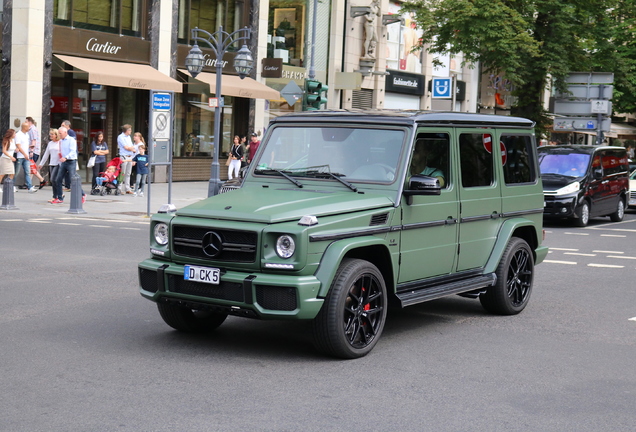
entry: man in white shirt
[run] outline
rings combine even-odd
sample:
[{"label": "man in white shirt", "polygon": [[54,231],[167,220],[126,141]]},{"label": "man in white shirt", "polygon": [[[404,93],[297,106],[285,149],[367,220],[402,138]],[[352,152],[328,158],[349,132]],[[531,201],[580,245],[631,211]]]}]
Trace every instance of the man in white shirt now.
[{"label": "man in white shirt", "polygon": [[37,192],[37,189],[32,185],[31,178],[29,151],[29,147],[30,143],[28,133],[30,126],[28,122],[23,122],[21,128],[21,130],[16,133],[15,138],[17,157],[15,169],[16,175],[17,176],[20,166],[24,170],[25,182],[28,192],[31,193]]},{"label": "man in white shirt", "polygon": [[126,124],[121,127],[122,133],[117,137],[119,156],[122,162],[120,170],[124,175],[124,183],[121,187],[121,193],[124,194],[128,193],[133,194],[132,190],[130,186],[130,178],[133,164],[132,160],[135,155],[135,147],[130,136],[132,129],[132,125]]}]

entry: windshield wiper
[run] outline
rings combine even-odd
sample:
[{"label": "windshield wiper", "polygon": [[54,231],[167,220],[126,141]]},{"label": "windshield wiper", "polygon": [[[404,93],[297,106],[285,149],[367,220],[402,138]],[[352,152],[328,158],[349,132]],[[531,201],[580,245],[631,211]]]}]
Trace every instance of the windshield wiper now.
[{"label": "windshield wiper", "polygon": [[310,175],[316,178],[327,176],[331,178],[336,180],[350,189],[356,193],[359,189],[354,185],[340,177],[345,175],[338,173],[333,173],[329,171],[319,171],[315,170],[313,171],[307,171],[306,174],[308,176]]},{"label": "windshield wiper", "polygon": [[299,188],[303,188],[303,185],[292,177],[288,175],[285,171],[279,169],[271,168],[264,168],[262,169],[257,169],[256,168],[255,173],[275,172],[284,177]]}]

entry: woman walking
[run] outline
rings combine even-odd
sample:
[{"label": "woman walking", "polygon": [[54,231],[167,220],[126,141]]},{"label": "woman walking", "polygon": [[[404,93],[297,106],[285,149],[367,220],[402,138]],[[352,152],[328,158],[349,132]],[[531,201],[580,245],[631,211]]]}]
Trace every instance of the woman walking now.
[{"label": "woman walking", "polygon": [[[42,167],[48,160],[49,174],[49,179],[53,189],[53,199],[49,200],[50,203],[57,197],[55,192],[56,186],[55,178],[56,179],[59,167],[61,150],[60,147],[60,138],[58,129],[52,128],[49,132],[49,138],[50,140],[46,147],[45,151],[38,160],[38,167]],[[62,193],[60,190],[60,197]]]},{"label": "woman walking", "polygon": [[[15,170],[14,163],[16,159],[13,155],[16,150],[15,140],[14,142],[15,134],[15,129],[8,129],[5,134],[2,141],[2,153],[0,156],[0,194],[3,190],[2,182],[3,182],[5,176],[9,176],[10,180],[14,178]],[[16,190],[14,185],[14,191]]]},{"label": "woman walking", "polygon": [[243,156],[243,150],[240,143],[240,138],[238,135],[234,135],[233,144],[230,151],[230,155],[231,161],[228,170],[228,180],[231,180],[233,177],[232,172],[234,171],[238,179],[241,167],[241,160]]}]

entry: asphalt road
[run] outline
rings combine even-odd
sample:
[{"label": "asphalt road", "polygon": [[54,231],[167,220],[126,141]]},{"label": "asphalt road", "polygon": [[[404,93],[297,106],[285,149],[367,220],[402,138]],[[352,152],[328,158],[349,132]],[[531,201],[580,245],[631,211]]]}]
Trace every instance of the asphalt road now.
[{"label": "asphalt road", "polygon": [[213,335],[195,336],[176,333],[163,323],[154,304],[141,298],[137,292],[136,263],[147,256],[147,223],[88,220],[73,217],[21,219],[0,213],[0,431],[520,431],[628,431],[636,427],[636,320],[636,289],[636,213],[631,212],[623,223],[613,224],[599,218],[583,230],[558,223],[546,225],[546,242],[552,249],[547,262],[538,266],[530,305],[519,316],[503,317],[488,315],[476,300],[454,297],[391,312],[381,341],[368,357],[346,362],[323,357],[313,349],[307,323],[258,321],[230,317]]}]

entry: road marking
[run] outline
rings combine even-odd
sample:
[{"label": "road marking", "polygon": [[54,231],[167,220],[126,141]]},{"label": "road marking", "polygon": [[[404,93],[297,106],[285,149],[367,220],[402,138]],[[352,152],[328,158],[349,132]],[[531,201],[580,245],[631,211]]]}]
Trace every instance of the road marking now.
[{"label": "road marking", "polygon": [[636,321],[636,317],[634,317],[632,318],[627,319],[631,321]]},{"label": "road marking", "polygon": [[593,257],[597,255],[595,254],[580,253],[572,252],[565,252],[564,255],[569,255],[584,256],[588,256]]},{"label": "road marking", "polygon": [[126,227],[122,227],[119,229],[126,230],[135,230],[139,231],[142,229],[138,228]]},{"label": "road marking", "polygon": [[614,254],[622,254],[625,252],[614,251],[610,251],[596,250],[591,251],[597,253]]},{"label": "road marking", "polygon": [[605,268],[624,268],[624,266],[616,265],[598,264],[591,263],[586,266],[592,267]]},{"label": "road marking", "polygon": [[573,265],[577,265],[577,262],[566,261],[548,260],[544,260],[543,262],[547,263],[564,264]]},{"label": "road marking", "polygon": [[636,257],[622,256],[613,256],[611,255],[607,257],[609,258],[613,258],[624,259],[629,259],[636,260]]},{"label": "road marking", "polygon": [[25,222],[36,223],[41,223],[45,224],[54,223],[50,220],[42,220],[30,219]]},{"label": "road marking", "polygon": [[568,251],[570,251],[575,252],[579,250],[579,249],[560,248],[558,248],[550,247],[550,250]]},{"label": "road marking", "polygon": [[4,219],[1,221],[10,222],[21,222],[24,220],[22,219]]},{"label": "road marking", "polygon": [[57,224],[64,225],[75,226],[79,226],[82,224],[74,223],[64,222],[60,222]]},{"label": "road marking", "polygon": [[105,228],[111,228],[110,226],[104,225],[89,225],[90,227]]},{"label": "road marking", "polygon": [[604,234],[599,235],[602,237],[609,237],[620,238],[624,238],[628,236],[624,235],[620,235]]},{"label": "road marking", "polygon": [[636,229],[615,229],[609,228],[594,227],[588,229],[595,230],[604,230],[618,232],[636,232]]},{"label": "road marking", "polygon": [[589,236],[589,233],[578,233],[570,232],[566,232],[563,234],[570,235],[587,236]]}]

